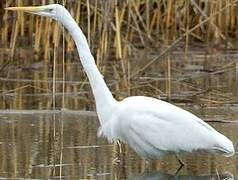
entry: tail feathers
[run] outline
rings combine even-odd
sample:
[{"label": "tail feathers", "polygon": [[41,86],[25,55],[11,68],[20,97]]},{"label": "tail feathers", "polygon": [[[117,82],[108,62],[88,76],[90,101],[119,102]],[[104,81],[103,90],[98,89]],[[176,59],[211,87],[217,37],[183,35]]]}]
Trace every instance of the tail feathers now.
[{"label": "tail feathers", "polygon": [[213,152],[214,151],[219,154],[223,155],[227,157],[233,156],[235,153],[235,151],[232,141],[231,141],[226,137],[224,135],[220,134],[221,136],[220,135],[219,140],[217,144],[213,146],[212,150],[213,148]]},{"label": "tail feathers", "polygon": [[234,148],[232,149],[233,148],[228,148],[224,147],[226,148],[222,147],[214,147],[212,148],[214,152],[225,156],[228,157],[230,157],[234,155],[235,153]]}]

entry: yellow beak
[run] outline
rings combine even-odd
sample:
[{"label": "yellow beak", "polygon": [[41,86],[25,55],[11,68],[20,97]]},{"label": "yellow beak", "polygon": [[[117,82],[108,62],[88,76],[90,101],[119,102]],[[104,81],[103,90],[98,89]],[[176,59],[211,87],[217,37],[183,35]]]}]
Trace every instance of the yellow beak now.
[{"label": "yellow beak", "polygon": [[9,7],[5,8],[5,10],[12,11],[21,11],[25,12],[36,13],[44,10],[44,6],[40,6],[36,7],[28,6],[30,7]]}]

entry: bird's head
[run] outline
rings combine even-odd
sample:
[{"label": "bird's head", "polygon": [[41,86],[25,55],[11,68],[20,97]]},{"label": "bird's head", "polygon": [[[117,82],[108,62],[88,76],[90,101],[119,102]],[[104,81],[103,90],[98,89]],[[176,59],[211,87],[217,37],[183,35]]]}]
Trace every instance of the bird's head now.
[{"label": "bird's head", "polygon": [[60,21],[62,17],[67,11],[62,5],[56,4],[49,4],[51,5],[38,6],[20,7],[9,7],[5,8],[5,10],[18,11],[26,12],[29,13],[38,15],[43,16],[49,17]]}]

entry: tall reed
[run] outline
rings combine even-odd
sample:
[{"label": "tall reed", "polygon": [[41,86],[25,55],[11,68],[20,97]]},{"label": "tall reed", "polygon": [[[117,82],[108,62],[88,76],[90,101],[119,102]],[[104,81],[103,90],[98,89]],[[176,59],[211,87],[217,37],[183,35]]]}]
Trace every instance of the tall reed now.
[{"label": "tall reed", "polygon": [[[232,39],[237,38],[237,26],[238,22],[237,13],[237,1],[227,0],[204,1],[200,0],[183,1],[185,0],[176,1],[170,0],[166,1],[162,0],[154,1],[144,0],[138,1],[134,0],[116,1],[81,0],[77,1],[66,1],[65,6],[74,17],[86,35],[97,64],[100,70],[105,76],[109,77],[113,76],[118,81],[111,84],[113,90],[125,92],[118,95],[123,97],[129,95],[136,86],[132,81],[155,67],[152,66],[159,60],[163,60],[165,70],[162,72],[166,77],[165,90],[163,90],[168,98],[173,94],[173,80],[175,71],[174,68],[174,63],[170,56],[174,48],[180,47],[184,54],[184,66],[188,65],[188,56],[191,43],[203,43],[213,49],[223,45],[232,48]],[[28,47],[34,49],[34,58],[36,62],[44,60],[44,64],[51,65],[53,62],[54,46],[57,47],[57,57],[62,57],[62,47],[65,46],[65,58],[69,63],[73,62],[77,62],[78,58],[74,43],[69,34],[65,31],[65,45],[62,41],[62,28],[57,27],[55,22],[48,19],[27,14],[9,12],[5,11],[1,18],[3,21],[3,25],[0,29],[1,39],[0,48],[5,49],[5,52],[10,51],[9,55],[10,59],[18,55],[23,48]],[[62,1],[46,1],[36,0],[32,3],[22,0],[15,1],[4,1],[0,2],[1,6],[39,5],[43,4],[60,2]],[[140,62],[130,59],[140,56],[140,52],[153,51],[156,56],[150,57],[146,57],[144,62]],[[162,87],[158,84],[153,88],[156,94],[160,92]],[[78,87],[67,87],[68,91],[71,88],[76,90],[85,88],[85,83]],[[56,68],[61,67],[62,61],[56,61]],[[50,86],[45,84],[40,88],[49,90]],[[109,72],[108,67],[115,63],[120,65],[115,65]],[[4,70],[5,65],[1,61],[0,68]],[[9,60],[10,64],[18,63]],[[58,90],[66,89],[64,86]],[[65,101],[61,97],[61,102]]]}]

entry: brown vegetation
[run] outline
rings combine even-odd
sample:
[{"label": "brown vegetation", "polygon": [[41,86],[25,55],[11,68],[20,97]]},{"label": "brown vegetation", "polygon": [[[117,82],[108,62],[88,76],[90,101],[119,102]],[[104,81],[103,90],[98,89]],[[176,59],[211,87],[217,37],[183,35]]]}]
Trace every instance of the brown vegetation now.
[{"label": "brown vegetation", "polygon": [[[202,67],[202,71],[212,71],[227,69],[236,69],[236,63],[232,62],[222,62],[218,60],[215,66],[220,68],[213,69],[213,64],[210,59],[219,59],[219,55],[217,50],[229,49],[231,50],[235,48],[233,41],[238,36],[238,30],[237,1],[227,0],[217,0],[213,1],[193,0],[188,1],[180,0],[176,1],[170,0],[160,0],[156,1],[142,0],[105,1],[93,0],[69,0],[64,2],[58,1],[59,3],[64,4],[74,17],[85,33],[99,68],[106,76],[113,91],[117,92],[120,90],[119,98],[129,95],[141,94],[141,87],[143,87],[143,94],[154,96],[160,96],[165,97],[169,100],[179,100],[172,95],[177,93],[185,87],[187,92],[195,91],[192,96],[201,93],[207,92],[209,88],[204,88],[206,81],[197,79],[191,84],[183,81],[179,86],[174,84],[178,74],[182,75],[185,69],[200,68],[199,63]],[[62,33],[62,28],[55,22],[45,18],[20,13],[4,12],[0,16],[2,20],[0,31],[1,38],[0,47],[0,68],[2,72],[2,77],[9,77],[9,66],[17,64],[26,64],[27,59],[38,62],[44,62],[44,65],[48,65],[55,64],[52,73],[56,73],[53,78],[53,82],[58,79],[64,81],[65,75],[69,70],[63,62],[57,59],[67,59],[66,63],[74,63],[78,58],[72,39],[67,33]],[[39,5],[51,3],[56,3],[56,1],[44,1],[36,0],[32,2],[21,0],[0,2],[1,7],[29,5]],[[85,86],[85,82],[79,85],[65,87],[58,82],[55,88],[57,92],[72,91],[77,92]],[[37,88],[36,92],[51,92],[52,88],[51,84],[37,82],[26,85]],[[204,52],[202,62],[194,62],[191,63],[190,55],[197,46]],[[174,56],[174,52],[180,52],[180,63],[176,63]],[[3,87],[3,91],[15,90],[16,87]],[[225,99],[230,102],[230,98],[219,96],[218,101]],[[182,97],[183,101],[191,101],[191,98]],[[160,75],[167,81],[161,84]],[[156,65],[158,60],[163,60],[160,66]],[[210,102],[216,103],[218,99],[212,100],[208,98]],[[157,73],[156,78],[149,73]],[[195,87],[198,82],[202,88]],[[85,77],[76,80],[85,81]],[[24,89],[25,85],[24,83],[19,86]],[[222,94],[223,92],[213,92],[216,94]],[[47,71],[44,77],[48,76]],[[38,80],[43,79],[38,76]],[[137,78],[141,78],[139,83]],[[199,51],[198,56],[202,54]],[[13,60],[17,58],[21,58],[18,60]],[[64,34],[65,38],[61,35]]]}]

